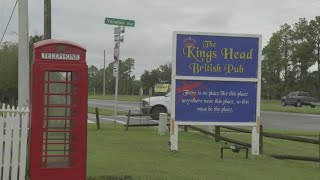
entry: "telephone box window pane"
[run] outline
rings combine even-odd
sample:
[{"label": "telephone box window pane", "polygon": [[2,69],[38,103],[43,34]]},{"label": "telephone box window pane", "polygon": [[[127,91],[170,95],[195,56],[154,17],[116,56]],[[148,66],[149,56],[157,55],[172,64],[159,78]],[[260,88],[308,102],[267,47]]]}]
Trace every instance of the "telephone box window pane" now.
[{"label": "telephone box window pane", "polygon": [[[42,154],[43,156],[48,156],[46,157],[53,156],[62,156],[69,155],[69,146],[71,145],[67,144],[62,144],[63,143],[59,144],[48,144],[47,147],[47,155],[46,155],[46,151],[43,151]],[[44,150],[46,147],[43,147]]]},{"label": "telephone box window pane", "polygon": [[[71,124],[70,120],[56,120],[50,119],[52,120],[46,121],[43,123],[43,128],[47,128],[47,125],[49,129],[58,129],[56,130],[63,129],[69,129],[70,127],[70,122]],[[72,119],[71,121],[73,121]]]},{"label": "telephone box window pane", "polygon": [[57,83],[50,83],[50,89],[49,93],[56,93],[63,94],[67,94],[71,93],[71,84]]},{"label": "telephone box window pane", "polygon": [[53,117],[70,117],[70,108],[68,107],[49,107],[48,112],[48,116]]},{"label": "telephone box window pane", "polygon": [[52,71],[51,73],[50,71],[50,81],[66,81],[66,76],[67,72],[56,72]]},{"label": "telephone box window pane", "polygon": [[66,136],[68,140],[69,138],[70,137],[72,133],[67,131],[65,132],[43,132],[43,140],[46,140],[46,136],[47,134],[45,133],[48,133],[48,138],[49,142],[51,140],[59,140],[64,141]]},{"label": "telephone box window pane", "polygon": [[45,96],[44,103],[45,101],[44,105],[59,105],[63,106],[61,105],[67,106],[71,105],[71,100],[70,102],[71,96],[69,95],[50,95],[49,98],[49,104],[47,104],[47,100],[46,96],[47,98],[46,94]]},{"label": "telephone box window pane", "polygon": [[70,167],[69,164],[70,164],[69,162],[69,158],[63,157],[47,157],[46,167],[49,168],[63,168]]}]

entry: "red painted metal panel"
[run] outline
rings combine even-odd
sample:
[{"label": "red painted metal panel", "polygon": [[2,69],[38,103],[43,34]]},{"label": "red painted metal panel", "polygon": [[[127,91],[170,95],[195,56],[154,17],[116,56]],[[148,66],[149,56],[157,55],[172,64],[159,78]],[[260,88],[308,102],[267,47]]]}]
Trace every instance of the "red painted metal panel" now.
[{"label": "red painted metal panel", "polygon": [[[32,67],[31,114],[30,163],[30,176],[32,180],[49,180],[53,179],[66,180],[86,180],[86,174],[87,135],[87,123],[88,69],[85,58],[86,50],[82,47],[66,41],[47,40],[35,44],[33,67]],[[72,60],[68,60],[68,54],[74,54],[71,58]],[[49,59],[52,57],[61,59]],[[41,57],[51,57],[46,59]],[[73,59],[75,56],[78,60]]]}]

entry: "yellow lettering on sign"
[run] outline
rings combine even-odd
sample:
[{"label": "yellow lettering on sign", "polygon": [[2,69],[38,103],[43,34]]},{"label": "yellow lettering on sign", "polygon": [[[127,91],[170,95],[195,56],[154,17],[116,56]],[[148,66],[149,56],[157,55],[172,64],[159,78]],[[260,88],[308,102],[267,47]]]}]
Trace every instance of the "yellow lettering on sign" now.
[{"label": "yellow lettering on sign", "polygon": [[249,52],[241,51],[234,51],[234,49],[232,48],[225,48],[221,50],[221,54],[225,60],[252,60],[253,52],[254,49],[250,49],[250,51]]}]

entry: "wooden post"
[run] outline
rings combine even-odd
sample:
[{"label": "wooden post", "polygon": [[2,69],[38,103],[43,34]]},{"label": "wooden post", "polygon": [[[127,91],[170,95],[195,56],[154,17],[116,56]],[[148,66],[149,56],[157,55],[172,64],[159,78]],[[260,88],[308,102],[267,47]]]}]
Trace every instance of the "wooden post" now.
[{"label": "wooden post", "polygon": [[263,154],[263,127],[264,126],[260,125],[260,132],[259,136],[260,150],[260,154]]},{"label": "wooden post", "polygon": [[100,129],[100,125],[99,114],[99,110],[97,106],[95,109],[96,115],[96,119],[97,129],[99,130]]},{"label": "wooden post", "polygon": [[220,140],[220,126],[215,126],[215,142],[219,142]]},{"label": "wooden post", "polygon": [[127,117],[128,116],[126,124],[126,131],[128,131],[129,124],[130,118],[131,109],[130,111],[129,109],[128,113]]},{"label": "wooden post", "polygon": [[51,0],[44,0],[44,39],[51,39]]}]

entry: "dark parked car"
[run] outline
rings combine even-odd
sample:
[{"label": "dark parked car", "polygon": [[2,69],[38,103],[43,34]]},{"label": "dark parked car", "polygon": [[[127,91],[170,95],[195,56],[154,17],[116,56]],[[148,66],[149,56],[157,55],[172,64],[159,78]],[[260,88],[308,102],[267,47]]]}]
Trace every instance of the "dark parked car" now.
[{"label": "dark parked car", "polygon": [[313,108],[317,105],[319,105],[319,102],[317,98],[313,97],[312,98],[308,92],[298,91],[293,91],[295,92],[291,92],[286,96],[282,97],[281,102],[282,106],[290,105],[298,107],[300,107],[304,105],[310,106]]}]

